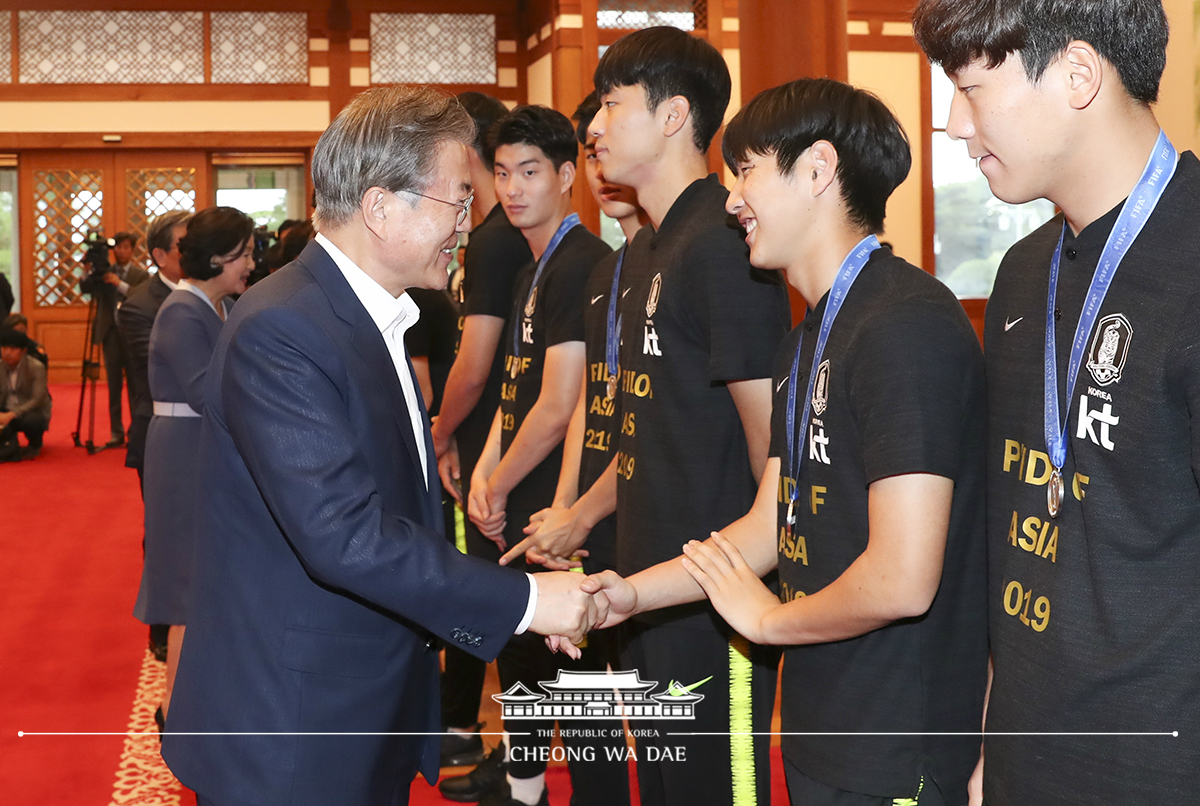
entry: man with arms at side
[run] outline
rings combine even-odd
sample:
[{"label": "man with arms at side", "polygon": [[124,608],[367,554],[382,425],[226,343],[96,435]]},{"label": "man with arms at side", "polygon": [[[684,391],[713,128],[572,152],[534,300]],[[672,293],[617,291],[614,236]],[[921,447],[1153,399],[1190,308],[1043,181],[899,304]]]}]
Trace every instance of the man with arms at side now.
[{"label": "man with arms at side", "polygon": [[1200,791],[1200,603],[1194,594],[1200,579],[1200,313],[1195,271],[1200,255],[1200,164],[1191,152],[1177,154],[1152,112],[1166,60],[1169,25],[1160,0],[1071,0],[980,4],[924,0],[914,14],[915,34],[924,51],[956,84],[946,132],[964,141],[996,196],[1009,204],[1048,198],[1062,213],[1011,248],[1000,265],[987,309],[989,610],[993,669],[976,801],[996,806],[1092,803],[1180,803],[1194,801]]},{"label": "man with arms at side", "polygon": [[552,630],[557,623],[575,636],[605,611],[605,603],[580,594],[575,575],[565,573],[532,578],[461,554],[444,539],[428,422],[402,342],[417,312],[405,287],[440,288],[471,202],[466,150],[473,132],[470,121],[456,101],[428,88],[395,87],[370,89],[356,97],[322,135],[312,155],[318,236],[295,262],[268,277],[245,294],[224,326],[208,376],[199,465],[206,482],[200,497],[192,608],[162,751],[172,771],[207,804],[404,804],[417,771],[434,780],[439,764],[436,637],[486,657],[494,656],[515,632]]},{"label": "man with arms at side", "polygon": [[[153,401],[150,393],[148,371],[150,336],[157,312],[167,297],[177,286],[182,276],[179,258],[178,241],[185,234],[190,212],[172,211],[156,217],[147,232],[147,249],[158,270],[151,279],[135,288],[118,311],[117,323],[126,358],[126,371],[131,413],[125,466],[136,470],[142,490],[146,435],[153,412]],[[165,661],[168,625],[153,625],[149,628],[151,649],[159,659]]]},{"label": "man with arms at side", "polygon": [[[456,355],[445,384],[442,405],[431,429],[442,483],[465,510],[471,476],[485,445],[500,398],[501,373],[504,351],[500,348],[501,336],[512,307],[515,280],[519,270],[533,258],[528,245],[518,229],[510,223],[496,199],[491,151],[487,144],[487,134],[495,122],[509,113],[501,101],[479,92],[464,92],[457,96],[477,127],[472,148],[468,150],[469,168],[475,197],[472,214],[476,221],[465,252],[459,325],[461,331]],[[447,646],[442,695],[443,722],[448,734],[443,740],[443,765],[452,766],[477,763],[483,755],[483,743],[477,732],[486,664],[455,646]],[[464,535],[468,554],[495,562],[501,553],[497,545],[483,536],[474,523],[464,517]]]},{"label": "man with arms at side", "polygon": [[[522,268],[504,341],[506,376],[489,440],[472,479],[467,512],[484,533],[505,548],[521,541],[530,516],[552,504],[563,456],[562,444],[579,396],[585,365],[582,316],[588,279],[596,263],[612,250],[584,227],[570,205],[579,148],[570,122],[560,113],[542,106],[523,106],[500,121],[491,131],[497,195],[510,221],[522,231],[536,260]],[[535,804],[545,801],[545,756],[534,755],[549,748],[554,721],[507,723],[509,758],[506,780],[511,793],[483,797],[482,804]],[[626,764],[605,752],[604,746],[621,756],[624,739],[607,735],[597,740],[563,738],[568,746],[589,746],[596,759],[570,762],[573,798],[579,805],[628,803]],[[506,691],[518,684],[535,691],[541,681],[554,680],[564,664],[535,638],[515,637],[497,659],[501,688]],[[604,671],[605,663],[590,645],[575,670]]]},{"label": "man with arms at side", "polygon": [[[887,199],[908,173],[911,155],[905,135],[887,108],[871,94],[828,79],[805,79],[765,91],[744,108],[727,127],[722,149],[737,178],[727,206],[745,227],[754,266],[783,269],[789,283],[815,306],[781,346],[775,362],[770,456],[751,511],[703,544],[692,540],[679,557],[622,581],[610,574],[593,579],[612,593],[610,620],[707,596],[734,628],[755,642],[787,646],[782,684],[783,752],[792,803],[808,805],[877,806],[896,803],[966,804],[968,779],[975,762],[987,664],[984,519],[984,375],[980,346],[957,299],[937,280],[878,246]],[[770,591],[758,578],[778,567],[781,593]]]},{"label": "man with arms at side", "polygon": [[[743,240],[724,209],[727,192],[708,171],[706,153],[728,104],[732,80],[722,56],[708,43],[672,27],[629,33],[605,52],[594,79],[602,104],[589,129],[606,180],[633,188],[650,221],[626,248],[618,313],[623,320],[618,391],[622,422],[617,453],[617,561],[624,575],[676,556],[687,539],[706,536],[747,512],[765,464],[769,437],[771,357],[790,320],[786,289],[777,275],[752,269]],[[659,734],[639,738],[639,786],[643,804],[769,801],[768,736],[746,736],[746,731],[769,732],[779,652],[748,645],[704,602],[652,614],[631,623],[622,667],[639,671],[644,679],[687,684],[703,681],[704,704],[689,730],[710,735],[684,739],[688,765],[649,760],[647,747],[675,745],[674,723],[641,723]]]},{"label": "man with arms at side", "polygon": [[[620,419],[615,386],[610,386],[617,375],[616,362],[620,336],[616,307],[620,294],[620,272],[625,248],[602,258],[593,270],[588,282],[584,320],[587,365],[581,393],[564,444],[563,462],[553,506],[534,514],[524,532],[529,536],[508,550],[501,563],[528,551],[526,559],[560,570],[582,566],[589,574],[616,568],[616,474],[613,462]],[[618,222],[628,243],[647,220],[631,188],[606,182],[595,152],[595,137],[586,132],[600,104],[594,91],[579,106],[572,118],[576,123],[576,137],[583,147],[587,183],[602,213]],[[606,641],[611,634],[601,634],[590,639]],[[620,664],[615,656],[611,658],[614,668]]]}]

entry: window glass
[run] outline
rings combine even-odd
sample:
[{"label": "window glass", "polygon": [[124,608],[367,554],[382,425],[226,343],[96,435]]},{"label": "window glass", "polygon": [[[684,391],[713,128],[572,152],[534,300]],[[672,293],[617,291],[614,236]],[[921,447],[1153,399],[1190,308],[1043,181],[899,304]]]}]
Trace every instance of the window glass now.
[{"label": "window glass", "polygon": [[21,301],[19,263],[17,246],[18,242],[17,197],[17,168],[0,168],[0,272],[6,276],[12,288],[15,300],[13,310],[19,310]]},{"label": "window glass", "polygon": [[303,165],[239,165],[217,167],[216,205],[234,207],[253,217],[257,226],[264,226],[273,233],[285,219],[306,219],[305,178]]},{"label": "window glass", "polygon": [[934,250],[936,257],[936,274],[958,297],[986,297],[990,295],[998,266],[1008,248],[1043,224],[1055,214],[1054,205],[1044,199],[1017,205],[1005,203],[992,195],[986,180],[970,157],[965,142],[950,139],[945,130],[954,86],[939,67],[931,67],[932,108],[932,165],[935,212]]}]

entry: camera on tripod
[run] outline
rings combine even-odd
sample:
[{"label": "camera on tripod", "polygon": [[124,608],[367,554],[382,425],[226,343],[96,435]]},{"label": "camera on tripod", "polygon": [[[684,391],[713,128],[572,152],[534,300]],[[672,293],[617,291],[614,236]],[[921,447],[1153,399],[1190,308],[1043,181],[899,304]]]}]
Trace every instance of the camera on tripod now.
[{"label": "camera on tripod", "polygon": [[86,251],[80,262],[89,267],[88,279],[98,281],[110,270],[109,250],[116,246],[115,239],[105,238],[99,233],[91,233],[83,242]]}]

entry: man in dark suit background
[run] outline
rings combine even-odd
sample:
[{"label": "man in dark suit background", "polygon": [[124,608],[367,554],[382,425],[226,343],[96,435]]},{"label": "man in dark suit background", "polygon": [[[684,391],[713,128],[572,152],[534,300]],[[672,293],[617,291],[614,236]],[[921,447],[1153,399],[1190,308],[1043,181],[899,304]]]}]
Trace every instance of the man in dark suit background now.
[{"label": "man in dark suit background", "polygon": [[88,274],[80,283],[81,291],[91,294],[96,304],[91,343],[102,348],[109,395],[111,438],[107,446],[114,447],[125,443],[125,435],[121,401],[125,356],[116,324],[117,311],[132,289],[149,280],[149,272],[133,263],[133,253],[138,237],[128,232],[118,232],[114,238],[112,261],[109,270],[98,276]]},{"label": "man in dark suit background", "polygon": [[[148,368],[150,337],[157,312],[167,297],[177,286],[182,276],[179,258],[178,242],[185,233],[190,215],[187,211],[178,210],[159,215],[150,225],[147,235],[147,249],[158,270],[152,278],[132,290],[118,311],[117,324],[125,357],[125,366],[130,406],[130,418],[125,466],[137,470],[140,489],[143,478],[145,440],[154,409],[149,387]],[[151,650],[160,661],[165,661],[168,625],[151,625],[149,637]]]},{"label": "man in dark suit background", "polygon": [[133,289],[119,309],[117,323],[125,354],[125,365],[131,413],[125,466],[136,469],[140,483],[143,475],[143,455],[147,430],[153,411],[153,402],[149,391],[148,368],[150,337],[156,314],[166,298],[177,286],[183,274],[179,261],[178,241],[185,233],[191,213],[179,210],[166,213],[155,218],[147,232],[147,248],[158,272],[146,282]]},{"label": "man in dark suit background", "polygon": [[564,633],[575,640],[608,610],[606,601],[581,594],[577,573],[538,574],[538,579],[461,554],[443,538],[438,477],[428,423],[402,339],[418,313],[406,287],[444,288],[447,264],[469,216],[470,187],[466,150],[475,132],[460,104],[427,87],[374,88],[359,95],[325,131],[312,154],[318,236],[296,261],[249,289],[226,322],[210,367],[199,463],[200,490],[192,608],[163,745],[163,757],[182,782],[197,791],[200,805],[305,804],[403,805],[417,771],[434,781],[440,764],[437,637],[490,660],[515,632]]}]

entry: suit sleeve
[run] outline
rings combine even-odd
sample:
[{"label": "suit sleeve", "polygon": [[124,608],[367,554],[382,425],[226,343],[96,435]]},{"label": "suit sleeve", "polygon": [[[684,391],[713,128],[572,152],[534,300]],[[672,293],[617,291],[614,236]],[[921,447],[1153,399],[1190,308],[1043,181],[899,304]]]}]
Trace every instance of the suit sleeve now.
[{"label": "suit sleeve", "polygon": [[215,347],[200,316],[207,315],[207,311],[201,312],[191,305],[177,303],[172,305],[164,305],[153,325],[151,347],[157,357],[167,363],[180,388],[184,390],[185,402],[198,413],[204,414],[204,385],[210,361]]},{"label": "suit sleeve", "polygon": [[31,396],[26,402],[11,409],[14,414],[21,416],[31,411],[37,410],[44,406],[49,398],[46,367],[36,360],[22,361],[30,373],[31,381]]},{"label": "suit sleeve", "polygon": [[[374,379],[350,374],[346,364],[347,353],[303,313],[276,306],[247,317],[230,339],[222,369],[220,407],[234,443],[270,512],[309,575],[320,583],[368,600],[483,658],[494,658],[512,635],[525,612],[530,586],[524,574],[460,554],[444,537],[399,510],[403,484],[415,486],[410,478],[393,477],[381,468],[378,431],[397,427],[397,422],[367,423],[353,421],[347,398],[377,392]],[[382,460],[402,463],[400,472],[416,473],[407,455]]]}]

